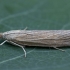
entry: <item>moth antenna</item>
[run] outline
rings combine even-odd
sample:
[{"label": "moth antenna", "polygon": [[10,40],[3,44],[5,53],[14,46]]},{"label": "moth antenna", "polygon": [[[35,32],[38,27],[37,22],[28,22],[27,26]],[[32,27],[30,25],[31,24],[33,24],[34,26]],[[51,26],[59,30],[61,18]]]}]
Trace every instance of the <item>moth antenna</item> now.
[{"label": "moth antenna", "polygon": [[4,41],[0,44],[1,45],[2,45],[6,42],[8,41],[6,40]]},{"label": "moth antenna", "polygon": [[24,52],[26,58],[26,51],[23,46],[20,45],[11,41],[8,41],[11,43],[22,48]]},{"label": "moth antenna", "polygon": [[54,47],[52,47],[56,49],[64,52],[66,50],[59,49],[61,48]]}]

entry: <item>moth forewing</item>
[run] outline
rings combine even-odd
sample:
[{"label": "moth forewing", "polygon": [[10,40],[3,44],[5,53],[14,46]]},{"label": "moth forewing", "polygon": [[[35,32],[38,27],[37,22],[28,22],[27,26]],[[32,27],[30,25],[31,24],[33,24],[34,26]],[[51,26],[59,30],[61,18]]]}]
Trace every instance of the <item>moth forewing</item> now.
[{"label": "moth forewing", "polygon": [[[49,47],[53,47],[54,46],[58,47],[63,46],[70,45],[69,43],[70,35],[70,30],[65,30],[67,31],[63,30],[41,30],[43,31],[39,30],[33,30],[29,31],[29,30],[24,31],[20,30],[19,32],[15,34],[15,36],[13,40],[14,41],[22,45],[35,46]],[[57,31],[58,31],[58,32],[57,33]]]}]

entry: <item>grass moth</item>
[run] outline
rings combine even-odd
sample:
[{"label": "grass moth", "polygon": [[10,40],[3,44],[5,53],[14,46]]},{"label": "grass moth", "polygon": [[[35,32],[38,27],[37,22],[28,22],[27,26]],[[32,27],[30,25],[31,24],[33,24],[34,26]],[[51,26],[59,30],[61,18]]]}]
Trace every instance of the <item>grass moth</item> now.
[{"label": "grass moth", "polygon": [[57,48],[59,47],[66,46],[70,46],[70,30],[10,30],[12,31],[3,32],[5,33],[0,33],[0,37],[6,40],[0,44],[1,45],[2,45],[6,42],[7,42],[11,43],[20,47],[24,50],[25,56],[26,58],[26,52],[24,48],[24,46],[32,46],[45,47],[52,47],[63,51],[64,50]]}]

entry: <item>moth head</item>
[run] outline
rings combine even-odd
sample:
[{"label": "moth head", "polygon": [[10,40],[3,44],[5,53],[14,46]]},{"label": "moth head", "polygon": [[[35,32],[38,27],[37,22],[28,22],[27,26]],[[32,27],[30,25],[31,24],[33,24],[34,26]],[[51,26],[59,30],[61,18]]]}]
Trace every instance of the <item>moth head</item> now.
[{"label": "moth head", "polygon": [[0,33],[0,38],[3,38],[3,33]]}]

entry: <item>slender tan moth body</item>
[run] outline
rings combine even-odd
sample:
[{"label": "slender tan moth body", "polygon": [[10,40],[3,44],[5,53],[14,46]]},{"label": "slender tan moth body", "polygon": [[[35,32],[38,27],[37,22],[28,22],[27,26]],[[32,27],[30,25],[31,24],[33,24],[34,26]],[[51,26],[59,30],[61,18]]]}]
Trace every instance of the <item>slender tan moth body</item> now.
[{"label": "slender tan moth body", "polygon": [[0,33],[0,37],[6,40],[0,44],[1,45],[5,43],[6,42],[7,42],[11,43],[20,47],[24,50],[25,54],[25,58],[26,56],[26,52],[24,48],[24,46],[36,46],[40,47],[38,46],[43,47],[51,47],[61,50],[63,50],[58,48],[59,47],[66,46],[70,46],[70,30],[11,30],[13,31],[9,31],[2,33]]}]

